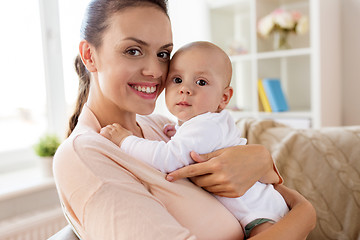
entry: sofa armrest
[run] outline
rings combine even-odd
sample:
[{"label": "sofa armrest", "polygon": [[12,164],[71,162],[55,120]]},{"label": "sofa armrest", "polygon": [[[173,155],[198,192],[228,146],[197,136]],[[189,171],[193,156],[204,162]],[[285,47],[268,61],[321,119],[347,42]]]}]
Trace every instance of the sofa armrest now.
[{"label": "sofa armrest", "polygon": [[47,239],[50,240],[79,240],[73,231],[70,225],[68,225],[66,226],[58,232],[49,238]]}]

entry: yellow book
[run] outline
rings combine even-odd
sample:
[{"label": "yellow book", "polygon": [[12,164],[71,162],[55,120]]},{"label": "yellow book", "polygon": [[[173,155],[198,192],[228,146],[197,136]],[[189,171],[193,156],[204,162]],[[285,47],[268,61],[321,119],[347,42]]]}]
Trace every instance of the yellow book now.
[{"label": "yellow book", "polygon": [[258,81],[258,92],[260,100],[262,104],[263,108],[265,112],[272,112],[272,111],[269,101],[267,97],[263,86],[262,81],[260,78]]}]

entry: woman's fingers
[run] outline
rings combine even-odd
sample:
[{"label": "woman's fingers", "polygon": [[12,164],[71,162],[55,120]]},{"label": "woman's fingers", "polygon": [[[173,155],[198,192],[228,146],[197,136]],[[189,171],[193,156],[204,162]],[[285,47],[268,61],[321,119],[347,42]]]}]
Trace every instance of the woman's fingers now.
[{"label": "woman's fingers", "polygon": [[191,150],[190,155],[192,159],[193,160],[198,163],[203,162],[204,162],[208,161],[211,157],[211,155],[209,154],[203,154],[201,155],[193,151],[192,152]]},{"label": "woman's fingers", "polygon": [[192,151],[190,155],[194,161],[199,162],[207,161],[220,155],[224,152],[225,149],[218,149],[220,150],[216,150],[216,151],[204,154],[199,154]]},{"label": "woman's fingers", "polygon": [[190,154],[191,158],[198,164],[193,164],[176,170],[168,174],[166,178],[169,181],[175,181],[179,179],[186,178],[190,178],[192,177],[204,175],[210,173],[211,171],[209,164],[206,164],[207,158],[192,151]]},{"label": "woman's fingers", "polygon": [[223,197],[233,198],[240,197],[240,195],[235,192],[230,190],[229,188],[228,190],[222,185],[213,185],[215,186],[204,187],[205,190],[213,194]]},{"label": "woman's fingers", "polygon": [[238,191],[235,185],[233,185],[231,180],[226,176],[222,174],[218,174],[210,173],[212,174],[201,175],[203,176],[198,176],[190,178],[192,182],[198,186],[203,188],[209,192],[210,192],[216,195],[233,198],[236,197],[240,197],[243,193]]},{"label": "woman's fingers", "polygon": [[175,181],[179,179],[185,178],[189,178],[201,175],[207,174],[211,172],[211,170],[206,162],[202,163],[199,163],[190,165],[176,170],[170,173],[166,176],[166,179],[169,181]]}]

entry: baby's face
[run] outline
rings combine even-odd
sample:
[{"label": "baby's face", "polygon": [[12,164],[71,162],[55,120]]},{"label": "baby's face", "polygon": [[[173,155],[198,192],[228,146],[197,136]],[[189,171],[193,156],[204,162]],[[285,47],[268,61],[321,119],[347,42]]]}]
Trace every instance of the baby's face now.
[{"label": "baby's face", "polygon": [[200,114],[208,112],[218,112],[220,104],[224,101],[224,92],[227,86],[224,72],[226,68],[222,67],[223,65],[222,59],[217,52],[208,49],[196,48],[192,48],[189,50],[185,50],[175,55],[171,61],[169,72],[166,82],[165,89],[165,97],[167,106],[170,112],[178,118],[180,124]]}]

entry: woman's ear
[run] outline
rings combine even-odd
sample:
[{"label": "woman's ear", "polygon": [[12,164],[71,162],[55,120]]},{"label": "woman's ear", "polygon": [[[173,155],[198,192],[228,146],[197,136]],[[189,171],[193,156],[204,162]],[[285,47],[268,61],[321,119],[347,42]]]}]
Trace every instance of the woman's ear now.
[{"label": "woman's ear", "polygon": [[225,108],[229,102],[231,98],[233,95],[233,88],[229,86],[224,89],[222,99],[219,105],[218,110],[220,111],[224,109],[225,109]]},{"label": "woman's ear", "polygon": [[93,48],[86,40],[82,40],[79,45],[79,52],[83,63],[89,72],[96,72],[97,70],[95,63],[93,53],[94,55]]}]

